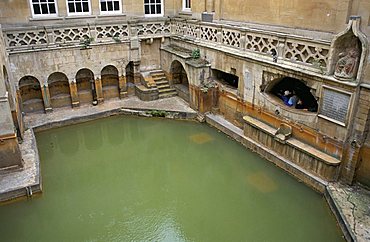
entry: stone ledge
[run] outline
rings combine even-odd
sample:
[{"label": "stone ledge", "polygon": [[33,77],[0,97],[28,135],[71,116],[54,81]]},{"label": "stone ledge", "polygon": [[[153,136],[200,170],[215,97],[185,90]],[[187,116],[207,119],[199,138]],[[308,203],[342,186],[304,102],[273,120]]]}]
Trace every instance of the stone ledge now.
[{"label": "stone ledge", "polygon": [[24,164],[23,169],[15,171],[0,175],[0,203],[29,195],[27,189],[31,191],[34,194],[42,191],[41,175],[39,158],[36,140],[34,133],[32,129],[27,129],[24,134],[24,142],[20,146],[21,153]]},{"label": "stone ledge", "polygon": [[[341,163],[341,161],[321,151],[294,138],[290,138],[285,142],[289,145],[293,146],[294,148],[313,156],[317,159],[323,162],[328,165],[337,166]],[[254,118],[247,116],[246,116],[242,118],[250,125],[270,135],[271,136],[275,136],[276,130],[276,129]]]},{"label": "stone ledge", "polygon": [[222,116],[210,114],[206,114],[206,122],[210,125],[220,130],[242,144],[246,147],[257,153],[266,159],[272,162],[307,185],[311,187],[315,190],[321,192],[319,193],[324,193],[326,187],[328,182],[313,174],[307,171],[301,167],[286,159],[277,153],[269,149],[258,143],[252,139],[245,136],[243,130],[237,127],[223,118]]}]

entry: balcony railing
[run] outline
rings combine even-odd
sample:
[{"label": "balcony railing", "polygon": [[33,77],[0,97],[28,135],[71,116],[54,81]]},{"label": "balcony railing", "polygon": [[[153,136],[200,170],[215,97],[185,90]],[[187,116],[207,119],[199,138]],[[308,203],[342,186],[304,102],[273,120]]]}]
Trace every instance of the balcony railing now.
[{"label": "balcony railing", "polygon": [[319,41],[307,38],[290,36],[286,34],[263,30],[252,29],[227,25],[194,21],[176,19],[172,21],[172,34],[180,38],[192,40],[200,44],[211,47],[228,49],[231,48],[240,54],[247,56],[253,56],[258,59],[262,59],[270,61],[275,61],[288,65],[302,68],[321,73],[325,72],[327,68],[329,56],[330,42],[324,41]]},{"label": "balcony railing", "polygon": [[16,51],[34,50],[81,45],[81,41],[88,39],[94,44],[99,44],[119,42],[127,42],[134,38],[143,39],[151,38],[174,37],[193,42],[197,44],[212,48],[224,49],[226,51],[234,52],[247,57],[249,56],[264,61],[274,61],[295,67],[301,68],[319,73],[325,73],[328,64],[330,43],[327,41],[320,41],[276,32],[232,26],[224,24],[208,23],[192,20],[188,20],[173,18],[174,19],[158,20],[153,21],[145,20],[141,21],[104,24],[98,24],[66,26],[33,27],[13,28],[3,29],[3,33],[6,47],[9,53]]}]

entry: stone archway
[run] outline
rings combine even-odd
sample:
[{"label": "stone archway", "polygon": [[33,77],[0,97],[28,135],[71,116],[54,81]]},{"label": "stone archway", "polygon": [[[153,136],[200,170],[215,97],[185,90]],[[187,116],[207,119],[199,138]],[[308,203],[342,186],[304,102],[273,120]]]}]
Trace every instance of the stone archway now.
[{"label": "stone archway", "polygon": [[284,78],[279,78],[273,81],[267,86],[265,91],[270,95],[275,98],[279,98],[281,103],[292,108],[302,109],[313,112],[317,112],[318,108],[318,104],[316,99],[311,92],[311,88],[309,87],[303,82],[297,79],[289,77],[282,77]]},{"label": "stone archway", "polygon": [[90,69],[84,68],[78,71],[76,75],[76,80],[77,90],[79,98],[80,104],[92,103],[93,100],[96,100],[96,92],[94,80],[94,75],[93,73]]},{"label": "stone archway", "polygon": [[175,89],[176,89],[179,96],[188,102],[189,102],[190,98],[189,85],[188,76],[183,66],[179,61],[176,60],[172,62],[170,70],[171,78],[171,83]]},{"label": "stone archway", "polygon": [[39,111],[44,111],[44,105],[41,87],[40,83],[38,79],[32,76],[25,76],[20,79],[19,84],[19,88],[20,94],[22,101],[21,100],[22,106],[22,111],[26,113],[38,112]]},{"label": "stone archway", "polygon": [[134,65],[133,61],[131,61],[127,64],[126,69],[126,78],[127,84],[131,83],[134,84]]},{"label": "stone archway", "polygon": [[67,107],[71,107],[72,103],[71,99],[70,90],[69,84],[67,76],[63,73],[59,72],[55,72],[50,75],[48,79],[48,84],[50,96],[51,104],[52,108]]},{"label": "stone archway", "polygon": [[115,66],[111,65],[107,65],[109,66],[104,67],[101,72],[101,76],[103,95],[104,99],[119,98],[119,77],[118,70]]}]

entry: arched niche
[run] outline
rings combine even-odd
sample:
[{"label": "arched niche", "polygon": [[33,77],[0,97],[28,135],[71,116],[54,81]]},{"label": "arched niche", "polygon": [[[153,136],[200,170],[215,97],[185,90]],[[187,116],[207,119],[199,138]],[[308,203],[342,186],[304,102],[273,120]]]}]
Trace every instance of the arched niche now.
[{"label": "arched niche", "polygon": [[20,94],[22,101],[22,111],[26,113],[38,112],[39,111],[44,111],[44,106],[41,87],[40,83],[38,79],[32,76],[25,76],[20,79],[19,84],[19,88]]},{"label": "arched niche", "polygon": [[102,83],[103,95],[104,99],[117,98],[119,97],[119,74],[118,70],[115,66],[111,65],[108,65],[103,68],[101,72],[101,79]]},{"label": "arched niche", "polygon": [[51,106],[54,108],[65,107],[71,107],[72,103],[71,99],[70,90],[69,84],[67,76],[63,73],[59,72],[53,72],[48,78],[48,84],[51,102]]},{"label": "arched niche", "polygon": [[76,75],[76,82],[79,99],[79,100],[81,104],[88,103],[92,103],[94,97],[93,96],[93,91],[95,91],[94,75],[92,71],[90,69],[84,68],[78,71]]},{"label": "arched niche", "polygon": [[174,60],[171,64],[170,72],[172,78],[171,82],[173,86],[177,91],[178,95],[186,101],[189,102],[190,100],[190,94],[188,76],[181,62]]},{"label": "arched niche", "polygon": [[346,29],[342,32],[337,35],[333,40],[331,45],[329,65],[329,70],[328,74],[334,76],[335,79],[342,81],[359,82],[360,79],[363,72],[363,68],[365,63],[368,49],[368,42],[365,34],[360,31],[360,16],[352,16],[350,19]]},{"label": "arched niche", "polygon": [[179,61],[176,60],[172,62],[171,67],[171,72],[172,80],[173,84],[181,84],[187,86],[189,86],[188,77],[186,72],[183,66]]},{"label": "arched niche", "polygon": [[[299,109],[312,112],[317,112],[318,108],[317,98],[311,93],[311,88],[302,81],[295,78],[289,77],[282,77],[274,80],[269,83],[265,90],[265,91],[270,97],[278,100],[283,105],[295,109]],[[294,95],[295,97],[290,100]]]}]

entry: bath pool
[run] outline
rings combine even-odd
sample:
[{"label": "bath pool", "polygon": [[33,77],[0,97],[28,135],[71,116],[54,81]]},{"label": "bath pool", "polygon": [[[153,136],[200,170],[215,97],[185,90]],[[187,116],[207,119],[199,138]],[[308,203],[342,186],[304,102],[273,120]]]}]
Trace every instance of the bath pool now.
[{"label": "bath pool", "polygon": [[40,157],[43,182],[43,194],[28,200],[0,206],[0,231],[1,241],[296,241],[342,241],[341,233],[323,197],[274,166],[221,133],[206,125],[188,121],[179,121],[118,116],[46,131],[36,134]]}]

